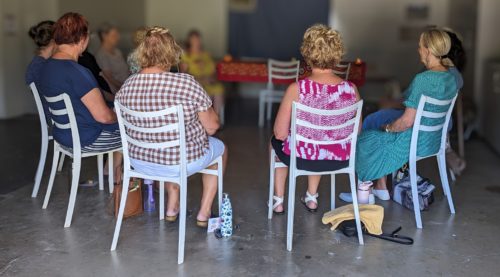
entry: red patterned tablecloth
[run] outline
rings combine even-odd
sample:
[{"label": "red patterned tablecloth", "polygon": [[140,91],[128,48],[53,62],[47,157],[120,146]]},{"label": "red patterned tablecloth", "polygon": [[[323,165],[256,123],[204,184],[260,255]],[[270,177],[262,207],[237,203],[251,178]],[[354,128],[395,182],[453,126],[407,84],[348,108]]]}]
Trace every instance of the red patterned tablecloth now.
[{"label": "red patterned tablecloth", "polygon": [[[230,62],[221,62],[217,64],[217,77],[219,81],[232,82],[260,82],[264,83],[268,81],[267,62],[258,62],[232,61]],[[362,62],[359,65],[354,62],[348,62],[351,64],[349,76],[348,80],[352,82],[357,86],[360,87],[364,85],[366,80],[366,63]],[[311,69],[305,62],[301,62],[299,75],[299,79],[303,79],[311,74]],[[286,84],[291,82],[287,80],[275,80],[272,82],[279,84]]]}]

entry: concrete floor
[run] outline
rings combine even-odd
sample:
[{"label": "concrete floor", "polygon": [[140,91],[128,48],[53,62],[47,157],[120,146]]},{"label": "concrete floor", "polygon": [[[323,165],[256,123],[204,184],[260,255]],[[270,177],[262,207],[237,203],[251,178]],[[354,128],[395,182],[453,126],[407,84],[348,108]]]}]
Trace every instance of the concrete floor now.
[{"label": "concrete floor", "polygon": [[[219,135],[229,146],[229,164],[224,182],[225,190],[232,198],[235,222],[239,227],[231,238],[220,240],[195,227],[194,216],[188,217],[187,226],[185,264],[177,266],[178,225],[158,221],[157,213],[147,214],[126,220],[123,225],[117,251],[109,252],[115,221],[107,210],[109,194],[96,188],[83,188],[79,190],[72,226],[65,229],[63,225],[68,198],[69,162],[57,177],[51,201],[47,210],[41,209],[50,167],[47,166],[38,198],[30,198],[32,181],[38,157],[37,117],[23,117],[20,122],[34,127],[12,135],[13,122],[0,122],[0,139],[3,146],[0,186],[12,188],[0,195],[0,276],[278,276],[500,276],[500,224],[498,220],[500,212],[500,160],[480,140],[467,143],[468,168],[452,187],[457,213],[451,216],[440,187],[436,192],[436,201],[429,211],[423,213],[424,230],[416,230],[412,212],[391,201],[379,203],[385,207],[384,230],[390,231],[399,226],[404,227],[401,233],[415,238],[414,246],[404,246],[365,236],[365,246],[359,246],[355,238],[348,238],[321,223],[321,217],[329,206],[329,179],[324,178],[320,191],[320,208],[317,214],[310,214],[297,202],[295,224],[294,250],[288,253],[285,248],[286,216],[277,216],[271,221],[267,219],[266,199],[268,190],[267,141],[271,132],[270,128],[258,130],[255,118],[231,121]],[[200,197],[200,177],[191,178],[188,193],[189,208],[195,215]],[[436,162],[430,160],[419,163],[419,172],[439,185]],[[94,158],[84,161],[82,174],[84,178],[96,176],[96,164]],[[339,175],[337,191],[346,191],[347,178]],[[298,196],[305,192],[305,179],[300,179],[297,192]],[[23,147],[28,140],[31,145]]]}]

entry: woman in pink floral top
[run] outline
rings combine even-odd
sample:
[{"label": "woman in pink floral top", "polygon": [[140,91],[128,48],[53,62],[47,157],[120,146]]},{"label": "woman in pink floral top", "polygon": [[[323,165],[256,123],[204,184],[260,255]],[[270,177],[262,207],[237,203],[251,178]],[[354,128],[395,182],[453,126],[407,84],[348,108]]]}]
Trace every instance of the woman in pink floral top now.
[{"label": "woman in pink floral top", "polygon": [[[289,86],[280,106],[274,127],[274,135],[271,140],[271,145],[280,161],[288,165],[290,161],[290,149],[289,144],[292,103],[297,102],[313,108],[328,110],[339,109],[352,105],[361,99],[355,85],[333,74],[333,68],[341,59],[344,51],[340,33],[324,25],[314,25],[305,32],[301,48],[301,53],[305,60],[312,69],[311,76]],[[301,142],[297,142],[297,168],[315,172],[336,170],[348,166],[350,147],[350,141],[344,143],[325,145],[318,145]],[[352,131],[352,126],[338,129],[334,131],[317,130],[297,125],[297,133],[301,136],[315,140],[340,140],[347,137]],[[273,209],[276,214],[284,214],[283,199],[288,168],[276,168],[275,177],[275,190]],[[338,116],[319,116],[300,111],[297,115],[297,119],[302,119],[316,125],[331,125],[332,123],[341,124],[352,118],[355,113]],[[308,187],[305,196],[300,199],[308,211],[313,212],[317,211],[317,192],[321,175],[308,176]]]}]

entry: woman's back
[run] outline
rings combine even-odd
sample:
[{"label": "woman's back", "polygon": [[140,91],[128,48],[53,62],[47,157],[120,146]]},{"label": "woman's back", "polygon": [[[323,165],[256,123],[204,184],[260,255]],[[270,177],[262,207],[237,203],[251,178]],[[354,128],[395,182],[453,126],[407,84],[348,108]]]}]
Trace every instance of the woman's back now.
[{"label": "woman's back", "polygon": [[[309,107],[326,110],[335,110],[350,106],[356,103],[356,90],[353,84],[347,81],[335,82],[332,84],[325,84],[306,78],[298,82],[299,88],[299,103],[303,104]],[[310,160],[348,160],[350,152],[350,142],[338,144],[322,145],[317,145],[301,142],[297,142],[297,154],[299,158]],[[352,133],[352,126],[345,127],[336,130],[328,131],[309,128],[301,126],[297,126],[297,133],[304,137],[320,141],[330,141],[343,139]],[[321,126],[338,125],[343,123],[355,116],[355,112],[337,116],[320,116],[305,112],[299,111],[296,118]],[[288,138],[284,146],[284,152],[290,155],[289,142]]]}]

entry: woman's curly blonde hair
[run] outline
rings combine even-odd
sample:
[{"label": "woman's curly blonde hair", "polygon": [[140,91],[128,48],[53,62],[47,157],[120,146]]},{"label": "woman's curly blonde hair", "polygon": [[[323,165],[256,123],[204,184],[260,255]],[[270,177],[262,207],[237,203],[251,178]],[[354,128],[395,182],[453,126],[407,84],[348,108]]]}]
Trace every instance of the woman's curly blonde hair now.
[{"label": "woman's curly blonde hair", "polygon": [[302,44],[300,49],[303,57],[309,66],[322,69],[333,69],[336,64],[340,62],[344,53],[344,47],[341,36],[339,32],[323,24],[316,24],[307,29],[304,35]]},{"label": "woman's curly blonde hair", "polygon": [[166,28],[156,26],[148,29],[144,38],[134,52],[137,58],[137,62],[140,68],[146,68],[156,66],[168,71],[171,66],[178,64],[182,53],[182,49],[176,42],[174,38]]}]

